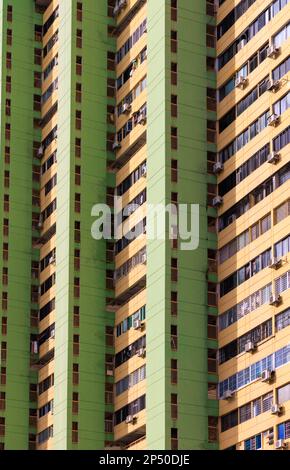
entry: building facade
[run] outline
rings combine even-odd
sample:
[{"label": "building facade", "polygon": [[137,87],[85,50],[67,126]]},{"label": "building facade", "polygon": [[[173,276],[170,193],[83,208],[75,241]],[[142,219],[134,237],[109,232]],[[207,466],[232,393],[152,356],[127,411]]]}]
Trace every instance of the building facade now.
[{"label": "building facade", "polygon": [[[289,57],[290,1],[228,0],[97,0],[0,0],[1,201],[2,280],[0,414],[0,449],[129,449],[229,449],[244,450],[285,448],[290,437],[289,321],[289,268],[287,260],[290,244],[287,223],[290,208],[288,191],[290,122]],[[164,222],[166,236],[150,238],[147,233],[154,216],[147,208],[171,203],[180,206],[177,216],[190,215],[190,203],[199,205],[199,241],[197,249],[182,250],[182,237],[173,238],[163,213],[156,216]],[[95,239],[93,229],[99,215],[96,203],[114,207],[114,196],[121,198],[118,213],[123,235],[115,239]]]}]

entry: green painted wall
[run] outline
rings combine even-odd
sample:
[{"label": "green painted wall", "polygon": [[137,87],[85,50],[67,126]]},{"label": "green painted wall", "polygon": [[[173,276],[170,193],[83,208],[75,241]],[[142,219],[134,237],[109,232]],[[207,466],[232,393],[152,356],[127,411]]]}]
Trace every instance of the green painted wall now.
[{"label": "green painted wall", "polygon": [[[105,391],[105,325],[113,325],[113,316],[105,311],[106,283],[106,241],[95,241],[91,236],[91,225],[94,220],[91,216],[92,205],[106,201],[106,187],[108,183],[106,174],[107,92],[107,51],[113,48],[113,42],[107,38],[107,2],[83,1],[83,20],[80,24],[76,19],[76,0],[60,2],[59,55],[59,99],[58,151],[57,220],[57,256],[56,327],[55,392],[55,418],[53,448],[58,449],[103,449],[105,440],[111,440],[113,436],[104,434],[104,417],[106,408],[104,403]],[[71,415],[72,391],[79,391],[79,411],[78,416]],[[72,387],[72,366],[74,362],[79,364],[80,376],[80,383],[78,387]],[[73,334],[80,334],[80,357],[73,357],[72,350]],[[81,221],[81,244],[74,244],[74,220]],[[73,328],[73,305],[80,305],[80,328]],[[74,248],[81,249],[81,263],[80,272],[74,272]],[[82,77],[75,75],[75,55],[82,55],[83,69]],[[79,443],[73,445],[71,435],[72,421],[78,421]],[[73,300],[73,285],[74,277],[80,277],[80,300]],[[74,192],[81,192],[81,214],[74,214]],[[75,82],[82,82],[82,104],[75,103]],[[76,136],[82,139],[82,154],[81,159],[75,157],[74,145]],[[75,110],[82,110],[82,131],[75,131]],[[75,186],[74,177],[74,164],[81,165],[81,186]],[[77,49],[75,41],[77,27],[83,30],[83,49]]]},{"label": "green painted wall", "polygon": [[[147,421],[147,449],[171,449],[170,439],[171,427],[178,427],[179,449],[202,449],[214,447],[208,443],[208,415],[217,415],[217,406],[208,403],[207,394],[208,375],[207,370],[207,274],[207,249],[215,246],[214,240],[209,241],[207,231],[207,161],[206,122],[207,118],[206,103],[206,86],[214,86],[214,77],[207,77],[206,66],[206,48],[205,43],[207,18],[205,13],[206,3],[202,0],[190,1],[178,0],[178,24],[170,21],[170,0],[149,0],[148,7],[148,203],[170,203],[172,191],[178,192],[178,203],[200,204],[200,247],[194,251],[171,250],[170,241],[152,240],[148,241],[147,307],[147,381],[148,387],[146,395]],[[179,414],[176,422],[172,421],[170,415],[170,393],[177,393]],[[170,346],[170,324],[178,325],[178,352],[172,352]],[[171,256],[175,257],[177,252],[179,277],[178,283],[171,283],[170,276]],[[170,311],[170,294],[178,288],[178,318],[172,318]],[[171,385],[170,374],[170,358],[178,359],[178,385]],[[178,54],[170,53],[170,25],[178,31]],[[170,168],[172,157],[178,160],[178,184],[171,183]],[[171,150],[170,126],[178,126],[178,151]],[[171,86],[170,77],[171,61],[178,63],[178,86]],[[170,111],[171,94],[178,94],[178,118],[171,118]]]},{"label": "green painted wall", "polygon": [[[30,373],[29,368],[30,355],[31,259],[38,257],[31,247],[32,231],[31,226],[32,204],[32,184],[33,140],[40,136],[39,130],[33,130],[33,95],[35,91],[33,87],[34,51],[34,26],[38,17],[34,11],[34,4],[31,0],[13,1],[1,0],[0,5],[1,44],[0,73],[1,118],[0,203],[0,219],[2,228],[3,218],[9,218],[9,237],[4,237],[1,229],[0,239],[1,249],[3,242],[9,243],[9,261],[5,261],[1,258],[0,265],[2,282],[2,266],[8,267],[8,286],[2,286],[2,291],[8,292],[8,312],[1,311],[1,316],[8,316],[8,331],[6,336],[0,335],[0,341],[6,341],[8,350],[7,361],[1,363],[1,367],[7,367],[7,386],[0,386],[0,390],[6,392],[6,410],[0,412],[0,416],[6,417],[5,449],[28,449],[28,433],[36,431],[29,428],[29,408],[35,407],[36,403],[29,405],[29,383],[36,380],[35,373]],[[10,165],[4,163],[4,145],[10,145],[11,153]],[[6,28],[13,29],[13,39],[12,46],[6,46]],[[10,195],[10,209],[9,213],[3,211],[4,193]],[[10,188],[4,188],[3,181],[5,169],[10,171]],[[6,51],[12,52],[12,70],[6,70]],[[5,141],[5,123],[11,123],[11,142]],[[11,76],[12,88],[11,94],[7,94],[5,90],[6,75]],[[7,22],[7,4],[13,5],[13,23]],[[5,102],[7,98],[11,99],[11,117],[5,117]]]}]

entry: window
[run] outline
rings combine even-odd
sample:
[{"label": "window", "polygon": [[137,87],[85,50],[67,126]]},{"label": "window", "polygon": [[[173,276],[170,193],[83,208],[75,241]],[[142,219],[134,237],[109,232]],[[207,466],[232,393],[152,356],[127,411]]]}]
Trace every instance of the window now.
[{"label": "window", "polygon": [[273,43],[276,47],[280,47],[290,36],[290,22],[288,22],[277,34],[273,36]]},{"label": "window", "polygon": [[215,71],[215,59],[212,57],[207,56],[206,59],[206,66],[208,71]]},{"label": "window", "polygon": [[216,96],[216,90],[212,88],[207,88],[207,108],[208,110],[216,112],[217,107]]},{"label": "window", "polygon": [[287,384],[277,389],[277,400],[279,404],[282,404],[290,400],[290,383]]},{"label": "window", "polygon": [[5,419],[4,417],[0,417],[0,436],[5,436]]},{"label": "window", "polygon": [[1,367],[0,372],[1,370],[0,377],[0,383],[1,385],[5,385],[6,383],[6,367]]},{"label": "window", "polygon": [[173,85],[177,85],[177,63],[173,62],[171,62],[171,84]]},{"label": "window", "polygon": [[248,451],[251,450],[257,450],[262,448],[262,435],[260,434],[257,435],[244,441],[244,450]]},{"label": "window", "polygon": [[78,414],[79,408],[79,393],[77,392],[72,392],[72,413],[74,414]]},{"label": "window", "polygon": [[146,365],[143,365],[143,366],[126,376],[115,384],[115,388],[116,396],[118,396],[130,388],[136,385],[140,382],[143,381],[146,377]]},{"label": "window", "polygon": [[208,324],[207,328],[208,338],[211,339],[217,339],[217,317],[213,315],[208,315]]},{"label": "window", "polygon": [[175,325],[171,325],[171,350],[173,351],[177,351],[178,347],[178,327]]},{"label": "window", "polygon": [[78,385],[79,383],[79,364],[74,363],[73,366],[72,381],[74,385]]},{"label": "window", "polygon": [[290,437],[290,420],[289,420],[285,422],[280,424],[277,426],[278,434],[278,439],[289,439]]},{"label": "window", "polygon": [[[235,8],[230,11],[227,15],[219,24],[217,28],[218,32],[218,39],[220,39],[235,23],[255,2],[257,0],[242,0],[237,4]],[[220,0],[219,5],[221,5],[226,0]]]},{"label": "window", "polygon": [[53,415],[53,400],[51,400],[40,408],[39,407],[38,413],[38,417],[40,418],[51,412]]},{"label": "window", "polygon": [[7,358],[7,342],[2,341],[1,344],[1,361],[4,361],[5,362]]},{"label": "window", "polygon": [[215,383],[208,383],[208,399],[215,400],[217,399],[217,384]]},{"label": "window", "polygon": [[257,222],[244,232],[243,232],[232,240],[230,242],[220,249],[219,254],[219,260],[221,264],[233,256],[242,249],[246,246],[252,241],[256,239],[271,228],[271,215],[269,214]]},{"label": "window", "polygon": [[218,69],[220,70],[242,49],[263,27],[286,5],[286,1],[281,2],[278,0],[270,6],[259,15],[239,36],[231,45],[218,56]]},{"label": "window", "polygon": [[[285,60],[277,67],[272,71],[272,76],[273,80],[279,80],[290,71],[290,56]],[[290,27],[289,28],[290,30]]]},{"label": "window", "polygon": [[273,113],[279,116],[280,115],[284,113],[290,106],[290,93],[289,91],[286,95],[275,103],[274,102],[273,109]]},{"label": "window", "polygon": [[44,22],[43,29],[43,35],[45,35],[54,22],[55,20],[59,15],[59,6],[56,7],[56,8],[45,23]]},{"label": "window", "polygon": [[173,21],[177,21],[177,0],[171,0],[171,20]]},{"label": "window", "polygon": [[77,2],[77,21],[82,21],[83,9],[83,7],[82,2]]},{"label": "window", "polygon": [[12,29],[7,29],[6,42],[7,45],[10,46],[12,45]]},{"label": "window", "polygon": [[285,328],[290,325],[290,307],[279,314],[275,316],[275,325],[276,331],[279,331]]},{"label": "window", "polygon": [[13,18],[13,6],[11,5],[7,5],[7,22],[12,22]]},{"label": "window", "polygon": [[214,416],[208,416],[208,442],[212,443],[218,441],[218,418]]},{"label": "window", "polygon": [[171,450],[178,450],[178,429],[176,428],[171,428]]},{"label": "window", "polygon": [[41,89],[42,84],[41,73],[39,72],[34,71],[34,86],[35,88],[39,88]]},{"label": "window", "polygon": [[76,110],[75,115],[75,127],[76,129],[81,130],[82,124],[82,112],[80,110]]},{"label": "window", "polygon": [[171,52],[173,53],[177,53],[178,44],[177,39],[177,31],[175,31],[171,30]]},{"label": "window", "polygon": [[82,57],[80,56],[76,56],[76,74],[78,75],[82,75]]},{"label": "window", "polygon": [[12,67],[12,53],[10,52],[6,52],[6,67],[7,69],[11,69]]},{"label": "window", "polygon": [[82,31],[81,29],[77,29],[76,32],[76,47],[78,48],[82,48]]},{"label": "window", "polygon": [[171,116],[173,117],[177,117],[178,110],[177,103],[177,95],[171,95]]},{"label": "window", "polygon": [[34,28],[34,37],[35,41],[40,42],[42,41],[42,26],[40,25],[35,25]]},{"label": "window", "polygon": [[125,421],[127,416],[129,415],[133,415],[133,416],[145,409],[146,405],[146,396],[144,395],[131,402],[122,408],[118,410],[114,413],[114,424],[117,425]]},{"label": "window", "polygon": [[215,349],[209,349],[207,350],[208,364],[208,372],[211,373],[216,373],[217,371],[217,362],[216,358],[217,354],[217,350]]},{"label": "window", "polygon": [[[287,162],[287,164],[279,170],[271,177],[258,186],[254,190],[224,213],[219,218],[219,232],[225,228],[246,212],[252,207],[257,204],[269,195],[276,189],[286,182],[290,177],[290,166]],[[255,236],[252,232],[252,240]],[[250,199],[251,201],[251,207],[250,204]]]},{"label": "window", "polygon": [[178,364],[177,359],[171,359],[171,384],[177,384],[178,382]]},{"label": "window", "polygon": [[174,393],[172,393],[171,396],[171,419],[172,419],[176,420],[178,417],[178,395]]},{"label": "window", "polygon": [[171,159],[171,182],[177,182],[178,180],[178,161],[174,159]]},{"label": "window", "polygon": [[43,80],[46,80],[54,68],[54,67],[58,65],[58,52],[48,65],[44,71],[43,74]]},{"label": "window", "polygon": [[50,426],[38,434],[38,444],[41,444],[45,442],[52,437],[53,437],[53,425]]},{"label": "window", "polygon": [[7,319],[8,321],[7,317],[2,316],[4,317],[2,317],[1,326],[1,332],[3,336],[7,335]]},{"label": "window", "polygon": [[45,379],[40,382],[39,381],[38,388],[38,394],[41,395],[47,390],[51,387],[53,387],[54,383],[54,374],[51,374]]},{"label": "window", "polygon": [[171,148],[176,150],[178,147],[178,131],[176,127],[171,127]]},{"label": "window", "polygon": [[146,17],[138,27],[117,52],[116,55],[116,64],[119,64],[124,57],[128,54],[131,49],[147,31],[147,19]]},{"label": "window", "polygon": [[290,250],[290,236],[288,236],[286,237],[280,241],[274,244],[274,256],[278,258],[280,258],[287,254]]},{"label": "window", "polygon": [[144,335],[137,340],[133,343],[129,345],[125,348],[115,355],[115,367],[118,367],[122,364],[126,362],[132,357],[136,354],[137,350],[139,350],[146,347],[146,336]]},{"label": "window", "polygon": [[126,332],[130,329],[134,327],[133,326],[134,321],[139,320],[144,321],[146,318],[146,306],[144,305],[139,309],[131,315],[123,320],[123,321],[116,326],[116,335],[117,337]]},{"label": "window", "polygon": [[238,425],[238,410],[235,410],[223,416],[221,416],[221,432],[224,432]]},{"label": "window", "polygon": [[207,120],[207,142],[214,143],[216,143],[216,122],[211,120]]},{"label": "window", "polygon": [[215,26],[207,24],[206,27],[206,46],[211,48],[215,48],[216,44],[216,30]]},{"label": "window", "polygon": [[274,210],[274,224],[276,224],[283,220],[284,219],[289,215],[290,215],[290,200],[288,200],[282,204],[275,209]]},{"label": "window", "polygon": [[178,293],[173,291],[171,293],[171,315],[173,316],[177,316],[178,308]]},{"label": "window", "polygon": [[221,397],[226,390],[230,390],[234,391],[240,389],[259,378],[260,378],[262,371],[266,369],[275,370],[275,368],[282,366],[290,362],[290,346],[288,345],[273,353],[248,367],[231,376],[223,381],[219,383],[219,396]]},{"label": "window", "polygon": [[263,114],[252,124],[247,128],[239,135],[228,145],[224,149],[219,152],[219,161],[224,162],[230,159],[236,152],[242,148],[251,140],[263,130],[267,125],[268,118],[270,115],[270,111],[268,110]]},{"label": "window", "polygon": [[72,422],[72,443],[77,443],[78,441],[78,423],[76,422]]}]

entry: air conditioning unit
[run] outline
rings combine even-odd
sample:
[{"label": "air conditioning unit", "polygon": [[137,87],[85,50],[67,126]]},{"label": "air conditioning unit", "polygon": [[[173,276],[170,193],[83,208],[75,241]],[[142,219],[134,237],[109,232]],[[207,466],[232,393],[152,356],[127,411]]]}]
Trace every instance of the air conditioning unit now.
[{"label": "air conditioning unit", "polygon": [[217,196],[213,199],[212,203],[213,207],[220,207],[223,203],[223,198],[221,196]]},{"label": "air conditioning unit", "polygon": [[141,113],[138,115],[137,122],[138,124],[145,125],[146,123],[147,118],[146,117],[145,113]]},{"label": "air conditioning unit", "polygon": [[213,167],[213,172],[214,174],[218,174],[222,172],[224,168],[224,166],[222,162],[216,162]]},{"label": "air conditioning unit", "polygon": [[138,330],[142,328],[142,321],[139,319],[135,319],[137,320],[134,320],[133,324],[133,328],[134,330]]},{"label": "air conditioning unit", "polygon": [[132,415],[128,415],[126,418],[125,422],[127,423],[125,424],[133,424],[137,421],[137,417]]},{"label": "air conditioning unit", "polygon": [[141,264],[146,264],[147,262],[147,254],[145,253],[143,253],[141,257]]},{"label": "air conditioning unit", "polygon": [[280,48],[274,45],[270,45],[267,51],[267,57],[270,58],[276,59],[278,56],[280,52]]},{"label": "air conditioning unit", "polygon": [[275,442],[275,450],[287,449],[288,445],[285,441],[284,443],[284,439],[280,439],[276,441]]},{"label": "air conditioning unit", "polygon": [[146,356],[146,352],[145,348],[141,348],[136,351],[136,355],[141,358],[144,358]]},{"label": "air conditioning unit", "polygon": [[261,382],[270,383],[273,378],[275,373],[276,372],[268,369],[264,370],[263,370],[261,374]]},{"label": "air conditioning unit", "polygon": [[279,295],[275,296],[277,295],[271,295],[269,301],[269,305],[278,307],[281,303],[282,301],[282,297]]},{"label": "air conditioning unit", "polygon": [[281,258],[277,258],[275,257],[271,259],[270,263],[269,268],[274,269],[276,270],[282,266],[282,260]]},{"label": "air conditioning unit", "polygon": [[31,344],[31,353],[36,354],[38,354],[38,342],[36,341],[32,341]]},{"label": "air conditioning unit", "polygon": [[233,398],[234,394],[234,392],[230,390],[226,390],[222,396],[221,395],[221,400],[228,400],[232,398]]},{"label": "air conditioning unit", "polygon": [[49,264],[51,265],[55,265],[56,261],[56,257],[55,256],[51,256],[49,259]]},{"label": "air conditioning unit", "polygon": [[131,109],[131,105],[129,103],[125,103],[122,105],[121,112],[122,114],[126,114],[130,113]]},{"label": "air conditioning unit", "polygon": [[266,435],[268,445],[270,445],[274,444],[274,434],[273,430],[271,431],[269,430]]},{"label": "air conditioning unit", "polygon": [[235,87],[237,88],[244,89],[248,84],[248,79],[244,77],[240,76],[236,78],[235,83]]},{"label": "air conditioning unit", "polygon": [[112,150],[115,151],[121,148],[121,146],[120,142],[116,141],[115,141],[112,146]]},{"label": "air conditioning unit", "polygon": [[248,352],[254,352],[256,349],[256,344],[254,342],[250,341],[248,341],[245,345],[245,351]]},{"label": "air conditioning unit", "polygon": [[141,176],[145,178],[147,175],[147,167],[145,166],[144,165],[141,169]]},{"label": "air conditioning unit", "polygon": [[267,90],[273,92],[279,91],[278,90],[280,86],[280,82],[281,81],[277,80],[270,79],[267,84]]},{"label": "air conditioning unit", "polygon": [[44,154],[44,147],[41,145],[38,150],[37,154],[40,159]]},{"label": "air conditioning unit", "polygon": [[282,405],[277,404],[273,404],[270,411],[272,415],[280,415],[282,413],[283,409]]},{"label": "air conditioning unit", "polygon": [[280,116],[276,114],[272,113],[274,114],[270,115],[267,122],[268,126],[270,126],[274,127],[278,125],[280,121]]},{"label": "air conditioning unit", "polygon": [[279,162],[280,158],[280,154],[279,154],[276,152],[271,152],[268,157],[267,162],[271,164],[277,164]]},{"label": "air conditioning unit", "polygon": [[127,5],[127,0],[119,0],[119,8],[122,9],[126,7]]},{"label": "air conditioning unit", "polygon": [[113,369],[107,368],[106,371],[106,376],[113,376],[114,374],[114,373]]},{"label": "air conditioning unit", "polygon": [[228,217],[228,222],[229,224],[233,223],[236,219],[236,217],[234,214]]},{"label": "air conditioning unit", "polygon": [[42,217],[39,217],[38,225],[37,223],[38,228],[42,228],[43,226],[43,222]]},{"label": "air conditioning unit", "polygon": [[119,14],[120,10],[119,6],[119,2],[117,1],[113,10],[113,15],[116,16]]},{"label": "air conditioning unit", "polygon": [[247,42],[247,40],[244,36],[244,38],[240,40],[240,41],[237,45],[237,52],[239,52],[242,48],[246,46]]}]

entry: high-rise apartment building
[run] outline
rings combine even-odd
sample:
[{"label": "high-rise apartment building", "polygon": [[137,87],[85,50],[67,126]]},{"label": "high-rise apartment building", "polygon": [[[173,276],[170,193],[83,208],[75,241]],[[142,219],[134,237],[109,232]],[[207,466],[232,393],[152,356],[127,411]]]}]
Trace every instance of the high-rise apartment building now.
[{"label": "high-rise apartment building", "polygon": [[[290,354],[289,339],[290,313],[290,236],[287,224],[290,207],[289,185],[290,97],[290,0],[283,0],[0,0],[0,85],[1,121],[0,208],[2,256],[1,312],[0,449],[210,449],[244,450],[286,448],[290,439]],[[166,237],[147,237],[153,217],[148,207],[175,204],[180,218],[191,213],[190,204],[199,204],[199,243],[197,249],[182,250],[182,237],[172,238],[171,229],[165,224]],[[95,204],[114,205],[114,195],[122,199],[118,211],[123,233],[120,238],[95,240],[92,228],[99,214]]]}]

